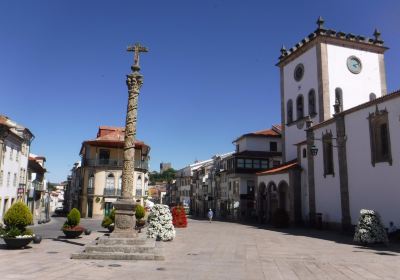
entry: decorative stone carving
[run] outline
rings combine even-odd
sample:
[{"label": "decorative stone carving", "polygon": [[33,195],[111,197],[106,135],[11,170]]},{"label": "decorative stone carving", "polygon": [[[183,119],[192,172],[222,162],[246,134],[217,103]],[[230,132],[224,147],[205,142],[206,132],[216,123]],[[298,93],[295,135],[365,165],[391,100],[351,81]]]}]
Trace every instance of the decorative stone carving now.
[{"label": "decorative stone carving", "polygon": [[124,150],[124,158],[122,174],[121,198],[113,204],[116,210],[115,215],[115,228],[112,236],[117,237],[132,238],[138,236],[134,230],[135,220],[134,213],[135,203],[132,198],[134,177],[134,165],[136,126],[137,118],[138,98],[139,92],[143,82],[143,77],[139,72],[140,68],[139,63],[139,56],[140,52],[147,52],[146,48],[137,44],[127,48],[128,51],[134,51],[134,65],[131,67],[132,71],[127,77],[126,82],[128,89],[128,101],[125,127]]}]

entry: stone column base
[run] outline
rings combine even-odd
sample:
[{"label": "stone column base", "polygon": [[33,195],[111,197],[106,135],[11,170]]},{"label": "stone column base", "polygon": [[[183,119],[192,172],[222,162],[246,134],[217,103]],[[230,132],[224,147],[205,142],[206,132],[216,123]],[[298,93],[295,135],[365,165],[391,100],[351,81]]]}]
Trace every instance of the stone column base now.
[{"label": "stone column base", "polygon": [[134,230],[136,220],[135,217],[135,202],[131,199],[119,199],[114,203],[115,213],[115,226],[113,231],[110,236],[112,238],[137,238],[137,233],[135,229]]}]

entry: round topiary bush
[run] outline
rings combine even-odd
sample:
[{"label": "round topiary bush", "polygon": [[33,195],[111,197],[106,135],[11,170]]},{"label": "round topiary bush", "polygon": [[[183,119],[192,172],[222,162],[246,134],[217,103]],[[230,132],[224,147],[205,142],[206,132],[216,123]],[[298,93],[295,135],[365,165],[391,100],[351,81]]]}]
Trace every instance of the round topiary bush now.
[{"label": "round topiary bush", "polygon": [[26,226],[32,224],[33,218],[32,214],[29,209],[27,205],[22,202],[16,202],[8,209],[4,216],[4,223],[8,228],[14,227],[18,228],[20,231],[24,231]]},{"label": "round topiary bush", "polygon": [[70,212],[67,217],[67,222],[68,226],[73,227],[79,225],[81,216],[79,210],[75,208],[73,208]]},{"label": "round topiary bush", "polygon": [[135,212],[135,216],[137,220],[141,220],[145,215],[145,211],[144,207],[139,204],[137,206],[136,204]]}]

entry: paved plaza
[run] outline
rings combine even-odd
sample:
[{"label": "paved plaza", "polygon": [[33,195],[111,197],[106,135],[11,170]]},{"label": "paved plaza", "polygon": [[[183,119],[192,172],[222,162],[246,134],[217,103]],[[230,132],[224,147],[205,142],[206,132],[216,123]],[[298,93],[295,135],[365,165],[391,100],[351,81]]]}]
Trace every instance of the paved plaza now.
[{"label": "paved plaza", "polygon": [[217,221],[210,223],[206,221],[189,219],[188,228],[178,229],[175,241],[163,243],[165,261],[116,261],[74,260],[70,259],[71,253],[80,252],[85,244],[104,234],[99,226],[100,221],[82,219],[82,224],[92,228],[94,232],[89,236],[73,240],[63,239],[60,229],[64,218],[53,218],[51,223],[35,227],[36,232],[46,237],[41,244],[32,244],[31,248],[23,250],[6,250],[3,245],[0,250],[0,271],[1,279],[146,279],[400,279],[400,247],[395,243],[386,248],[376,247],[368,248],[352,245],[350,237],[326,231],[313,231],[302,229],[292,229],[280,231],[248,225]]}]

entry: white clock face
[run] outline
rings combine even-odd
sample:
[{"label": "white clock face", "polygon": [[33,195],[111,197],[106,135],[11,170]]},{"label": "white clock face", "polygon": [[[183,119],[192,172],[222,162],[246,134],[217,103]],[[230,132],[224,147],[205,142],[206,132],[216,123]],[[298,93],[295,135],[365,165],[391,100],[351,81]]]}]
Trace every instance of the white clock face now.
[{"label": "white clock face", "polygon": [[361,72],[362,66],[360,59],[354,56],[350,56],[347,60],[347,66],[350,72],[352,72],[354,74],[359,74]]}]

